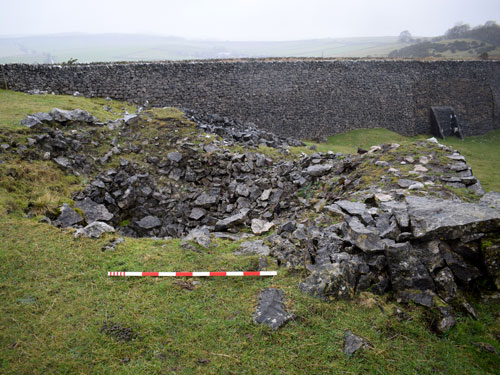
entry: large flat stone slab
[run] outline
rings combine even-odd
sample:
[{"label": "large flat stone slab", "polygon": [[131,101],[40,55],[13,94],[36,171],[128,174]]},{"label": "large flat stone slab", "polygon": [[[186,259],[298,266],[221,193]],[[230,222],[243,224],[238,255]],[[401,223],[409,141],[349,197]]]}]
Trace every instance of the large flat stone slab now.
[{"label": "large flat stone slab", "polygon": [[412,232],[415,238],[435,238],[458,239],[465,235],[480,232],[488,232],[500,228],[500,212],[485,205],[469,203],[465,203],[439,199],[435,198],[413,197],[407,197],[406,199]]}]

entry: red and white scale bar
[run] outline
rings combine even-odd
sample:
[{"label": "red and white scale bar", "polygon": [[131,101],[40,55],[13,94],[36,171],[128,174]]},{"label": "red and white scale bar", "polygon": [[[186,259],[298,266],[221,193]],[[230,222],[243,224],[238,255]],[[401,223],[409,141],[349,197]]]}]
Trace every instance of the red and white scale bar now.
[{"label": "red and white scale bar", "polygon": [[160,277],[207,277],[214,276],[218,277],[239,276],[277,276],[277,271],[240,271],[218,272],[125,272],[121,272],[108,272],[108,276],[117,277],[143,277],[147,276]]}]

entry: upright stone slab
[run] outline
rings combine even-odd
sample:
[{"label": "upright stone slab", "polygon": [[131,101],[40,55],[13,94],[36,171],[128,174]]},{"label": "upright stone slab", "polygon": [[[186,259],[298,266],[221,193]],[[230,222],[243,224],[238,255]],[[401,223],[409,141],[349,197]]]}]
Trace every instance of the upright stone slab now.
[{"label": "upright stone slab", "polygon": [[439,106],[437,107],[431,107],[431,133],[435,136],[444,139],[451,136],[455,136],[463,140],[463,133],[459,124],[457,117],[453,108],[449,106]]}]

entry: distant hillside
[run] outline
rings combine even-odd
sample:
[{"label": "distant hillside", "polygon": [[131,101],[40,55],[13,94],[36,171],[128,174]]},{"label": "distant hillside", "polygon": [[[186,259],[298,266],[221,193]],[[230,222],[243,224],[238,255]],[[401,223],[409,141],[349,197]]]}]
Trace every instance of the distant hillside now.
[{"label": "distant hillside", "polygon": [[247,41],[243,42],[208,40],[195,40],[176,37],[134,34],[61,34],[32,36],[0,37],[0,63],[63,63],[75,58],[79,63],[96,62],[213,59],[286,57],[319,58],[365,58],[369,57],[412,58],[478,58],[486,53],[489,57],[500,58],[500,27],[492,20],[484,25],[472,29],[467,25],[458,25],[450,29],[442,36],[434,38],[413,38],[408,31],[402,32],[400,36],[351,38],[331,38],[291,41],[263,42]]},{"label": "distant hillside", "polygon": [[61,63],[73,58],[81,62],[176,60],[221,58],[301,57],[385,57],[391,51],[406,45],[399,42],[397,37],[381,37],[326,39],[274,42],[241,42],[198,40],[190,40],[181,38],[145,35],[113,34],[61,34],[26,37],[0,37],[0,63]]},{"label": "distant hillside", "polygon": [[431,40],[409,40],[411,45],[392,51],[388,56],[394,58],[425,58],[429,57],[444,58],[500,58],[500,27],[495,21],[490,21],[483,25],[472,29],[467,25],[460,24],[448,30],[444,36],[430,39]]}]

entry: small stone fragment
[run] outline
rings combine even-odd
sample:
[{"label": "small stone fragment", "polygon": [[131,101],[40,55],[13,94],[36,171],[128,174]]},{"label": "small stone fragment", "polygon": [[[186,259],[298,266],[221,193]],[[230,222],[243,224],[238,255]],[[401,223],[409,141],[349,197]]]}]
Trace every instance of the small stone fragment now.
[{"label": "small stone fragment", "polygon": [[274,223],[259,219],[252,219],[251,224],[251,228],[253,233],[257,235],[268,232],[271,228],[273,228],[275,224]]},{"label": "small stone fragment", "polygon": [[197,228],[193,229],[184,237],[184,241],[192,241],[205,248],[207,248],[211,246],[210,232],[207,227],[200,227],[202,228]]},{"label": "small stone fragment", "polygon": [[81,236],[92,238],[99,238],[103,233],[110,232],[114,232],[115,230],[113,227],[103,222],[96,221],[90,224],[83,228],[77,230],[74,235],[75,239]]},{"label": "small stone fragment", "polygon": [[149,215],[137,222],[137,225],[142,228],[147,230],[155,228],[161,225],[161,220],[155,216]]},{"label": "small stone fragment", "polygon": [[194,220],[198,220],[205,216],[207,211],[199,207],[194,207],[191,211],[189,218]]},{"label": "small stone fragment", "polygon": [[249,209],[247,208],[243,208],[236,214],[228,217],[224,219],[218,221],[215,225],[215,230],[218,231],[226,230],[229,228],[239,224],[246,218],[249,211]]},{"label": "small stone fragment", "polygon": [[61,212],[60,216],[56,219],[61,225],[63,227],[70,227],[76,224],[83,222],[83,219],[81,215],[80,215],[68,205],[69,204],[64,203],[60,210]]},{"label": "small stone fragment", "polygon": [[344,352],[346,356],[350,357],[354,354],[360,350],[362,350],[369,347],[369,345],[367,341],[366,341],[362,338],[358,336],[353,334],[350,330],[347,330],[344,334]]},{"label": "small stone fragment", "polygon": [[284,303],[283,302],[283,290],[272,288],[267,288],[260,293],[259,298],[259,302],[254,315],[254,321],[258,324],[265,324],[275,331],[289,320],[293,318],[292,314],[286,312]]},{"label": "small stone fragment", "polygon": [[270,254],[270,248],[265,244],[263,240],[256,240],[254,241],[247,241],[242,243],[239,248],[236,252],[233,253],[236,255],[250,255],[254,254],[264,256],[266,256]]},{"label": "small stone fragment", "polygon": [[167,158],[171,161],[178,163],[182,160],[183,157],[181,153],[177,152],[170,152],[167,156]]},{"label": "small stone fragment", "polygon": [[316,165],[312,165],[308,167],[305,171],[305,173],[311,176],[315,177],[319,177],[328,174],[332,168],[332,165],[328,164],[320,164]]}]

